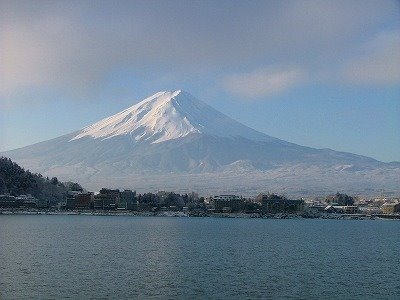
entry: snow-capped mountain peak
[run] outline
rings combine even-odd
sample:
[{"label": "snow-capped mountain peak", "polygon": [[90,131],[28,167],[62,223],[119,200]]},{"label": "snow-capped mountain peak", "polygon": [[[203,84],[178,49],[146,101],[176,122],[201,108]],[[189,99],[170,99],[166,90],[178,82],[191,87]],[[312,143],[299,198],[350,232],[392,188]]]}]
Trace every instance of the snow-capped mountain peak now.
[{"label": "snow-capped mountain peak", "polygon": [[76,136],[71,139],[71,141],[87,137],[103,140],[122,135],[130,135],[131,139],[135,141],[148,141],[152,143],[157,143],[180,138],[187,136],[191,134],[200,133],[223,137],[230,137],[241,136],[261,140],[265,140],[268,136],[243,125],[212,108],[205,103],[195,98],[188,93],[181,90],[174,91],[165,91],[159,92],[128,108],[114,115],[104,119],[80,130]]},{"label": "snow-capped mountain peak", "polygon": [[400,163],[383,163],[370,158],[347,153],[324,149],[315,149],[298,145],[280,140],[251,129],[219,112],[185,92],[180,91],[160,92],[108,118],[102,120],[77,132],[70,133],[60,137],[0,154],[11,158],[31,170],[46,175],[79,182],[89,189],[98,190],[102,187],[118,188],[127,187],[140,188],[142,192],[161,188],[178,191],[201,191],[209,193],[250,193],[255,194],[272,188],[303,195],[313,191],[314,195],[326,191],[348,190],[358,194],[368,191],[372,194],[381,189],[383,185],[394,193],[399,193]]}]

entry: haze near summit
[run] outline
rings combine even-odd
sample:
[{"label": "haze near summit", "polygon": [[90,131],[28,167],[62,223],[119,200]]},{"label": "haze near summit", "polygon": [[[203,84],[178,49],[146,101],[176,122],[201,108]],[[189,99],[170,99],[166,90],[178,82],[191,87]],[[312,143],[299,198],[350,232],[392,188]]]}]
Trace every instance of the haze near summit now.
[{"label": "haze near summit", "polygon": [[120,1],[111,3],[106,1],[0,1],[0,151],[17,148],[72,132],[132,105],[155,92],[182,88],[236,120],[266,134],[299,144],[319,148],[329,148],[369,156],[384,161],[400,161],[400,5],[398,1],[185,1]]}]

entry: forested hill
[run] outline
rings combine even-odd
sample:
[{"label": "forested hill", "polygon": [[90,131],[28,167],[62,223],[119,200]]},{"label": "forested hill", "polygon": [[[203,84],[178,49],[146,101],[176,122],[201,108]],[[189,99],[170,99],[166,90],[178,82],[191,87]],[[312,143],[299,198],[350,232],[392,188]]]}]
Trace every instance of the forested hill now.
[{"label": "forested hill", "polygon": [[39,199],[45,199],[51,201],[57,202],[62,200],[64,195],[69,191],[74,190],[82,190],[82,188],[79,184],[70,182],[62,183],[55,177],[50,179],[38,173],[32,173],[28,170],[26,170],[10,159],[5,157],[0,157],[0,194],[9,193],[15,196],[23,194],[30,194]]}]

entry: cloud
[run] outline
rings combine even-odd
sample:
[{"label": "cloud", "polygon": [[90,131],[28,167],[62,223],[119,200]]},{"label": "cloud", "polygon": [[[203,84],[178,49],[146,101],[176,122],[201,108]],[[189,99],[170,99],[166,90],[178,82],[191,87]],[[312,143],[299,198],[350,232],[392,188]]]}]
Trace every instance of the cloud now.
[{"label": "cloud", "polygon": [[380,33],[365,45],[362,49],[364,53],[358,56],[346,63],[343,69],[343,76],[346,81],[355,84],[391,85],[396,84],[400,84],[400,31],[386,31]]},{"label": "cloud", "polygon": [[286,69],[268,68],[266,69],[256,70],[249,73],[237,74],[227,76],[222,83],[225,90],[234,95],[249,98],[257,98],[270,96],[279,93],[283,92],[306,80],[306,72],[298,68]]},{"label": "cloud", "polygon": [[[400,18],[399,6],[396,1],[349,0],[343,1],[251,1],[245,3],[241,1],[120,1],[116,3],[109,1],[12,1],[2,0],[0,4],[0,101],[14,98],[16,94],[33,89],[42,89],[74,91],[98,89],[110,74],[122,68],[135,70],[135,74],[147,73],[161,78],[173,72],[175,78],[186,78],[188,74],[198,73],[208,76],[217,72],[224,74],[233,69],[253,69],[257,66],[276,65],[285,66],[302,65],[311,70],[336,64],[348,56],[348,50],[354,48],[360,38],[365,38],[384,23],[396,27]],[[287,78],[300,76],[290,73],[279,75]],[[266,79],[262,75],[256,75],[262,81]],[[280,83],[284,86],[291,83]]]}]

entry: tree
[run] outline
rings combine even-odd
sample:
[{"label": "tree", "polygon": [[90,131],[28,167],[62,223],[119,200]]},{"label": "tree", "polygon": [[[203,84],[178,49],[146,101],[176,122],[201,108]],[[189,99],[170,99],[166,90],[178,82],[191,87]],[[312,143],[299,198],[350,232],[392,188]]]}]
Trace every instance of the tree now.
[{"label": "tree", "polygon": [[70,190],[73,191],[78,191],[82,192],[83,190],[82,186],[80,184],[73,182],[67,182],[63,184]]},{"label": "tree", "polygon": [[3,178],[1,176],[0,179],[0,193],[3,193],[7,191],[5,182]]},{"label": "tree", "polygon": [[346,194],[342,194],[338,192],[334,195],[327,196],[325,201],[328,203],[334,203],[341,206],[346,206],[353,205],[354,203],[354,198]]},{"label": "tree", "polygon": [[[50,181],[47,176],[45,179],[40,173],[32,173],[28,170],[24,169],[10,159],[5,157],[0,157],[0,193],[8,192],[13,195],[30,194],[39,199],[45,199],[51,202],[58,202],[62,200],[67,192],[71,190],[69,186],[66,186],[55,177],[53,177]],[[77,183],[72,186],[77,189],[82,187]]]}]

